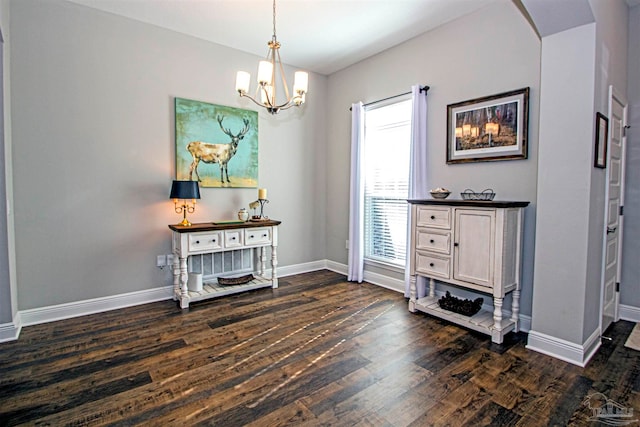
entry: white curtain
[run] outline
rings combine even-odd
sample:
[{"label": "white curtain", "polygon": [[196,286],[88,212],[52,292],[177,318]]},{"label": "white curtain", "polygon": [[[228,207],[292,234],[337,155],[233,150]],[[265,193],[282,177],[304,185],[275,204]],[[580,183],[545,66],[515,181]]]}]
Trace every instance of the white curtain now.
[{"label": "white curtain", "polygon": [[[421,86],[415,84],[412,88],[412,108],[410,161],[409,178],[409,199],[425,199],[429,197],[429,189],[427,181],[427,94],[421,92]],[[417,282],[417,299],[426,295],[426,279],[419,276]],[[410,257],[411,251],[410,252],[412,236],[411,231],[411,218],[410,211],[407,223],[407,257]],[[409,268],[405,268],[405,298],[410,296],[410,273]]]},{"label": "white curtain", "polygon": [[364,134],[364,105],[360,102],[352,105],[351,157],[349,221],[348,276],[348,281],[353,281],[362,282],[364,271],[364,211],[363,205],[364,179],[361,179],[362,157]]}]

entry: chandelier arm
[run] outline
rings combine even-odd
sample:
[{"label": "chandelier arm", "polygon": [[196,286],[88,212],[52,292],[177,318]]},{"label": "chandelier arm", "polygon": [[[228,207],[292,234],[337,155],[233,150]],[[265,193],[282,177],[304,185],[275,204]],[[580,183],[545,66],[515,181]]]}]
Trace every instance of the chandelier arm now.
[{"label": "chandelier arm", "polygon": [[259,102],[250,95],[249,96],[246,92],[244,93],[240,93],[241,98],[242,97],[245,97],[249,99],[257,105],[261,107],[265,107],[265,104]]},{"label": "chandelier arm", "polygon": [[[279,52],[279,50],[275,50],[275,55],[277,55],[277,62],[279,65],[281,77],[284,86],[285,94],[285,98],[287,101],[288,104],[291,100],[290,94],[288,89],[288,85],[286,80],[286,76],[284,71],[284,67],[281,60]],[[274,81],[275,79],[275,69],[274,71]]]}]

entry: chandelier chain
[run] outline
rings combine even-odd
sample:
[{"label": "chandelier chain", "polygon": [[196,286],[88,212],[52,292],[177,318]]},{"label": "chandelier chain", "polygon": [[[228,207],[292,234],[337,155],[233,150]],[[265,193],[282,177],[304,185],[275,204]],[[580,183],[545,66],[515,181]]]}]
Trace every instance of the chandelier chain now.
[{"label": "chandelier chain", "polygon": [[273,39],[275,42],[276,38],[276,0],[274,0],[273,3]]}]

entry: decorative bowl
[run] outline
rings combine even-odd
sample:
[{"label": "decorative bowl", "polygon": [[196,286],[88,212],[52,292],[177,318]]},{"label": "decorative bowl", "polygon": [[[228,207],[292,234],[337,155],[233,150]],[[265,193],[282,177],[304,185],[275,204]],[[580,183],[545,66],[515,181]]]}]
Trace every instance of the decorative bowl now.
[{"label": "decorative bowl", "polygon": [[450,195],[450,191],[444,188],[438,188],[430,191],[431,196],[435,199],[445,199]]}]

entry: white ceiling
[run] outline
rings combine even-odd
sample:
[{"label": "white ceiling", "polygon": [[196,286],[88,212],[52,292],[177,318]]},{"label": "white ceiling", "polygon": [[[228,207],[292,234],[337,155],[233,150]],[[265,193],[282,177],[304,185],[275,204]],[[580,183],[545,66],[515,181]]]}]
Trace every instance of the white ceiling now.
[{"label": "white ceiling", "polygon": [[[346,67],[450,21],[479,9],[492,2],[509,0],[278,0],[276,6],[276,28],[278,41],[282,44],[281,53],[283,62],[308,70],[327,75]],[[273,4],[271,0],[67,0],[76,3],[187,34],[264,57],[267,52],[267,44],[273,32],[272,11]]]}]

